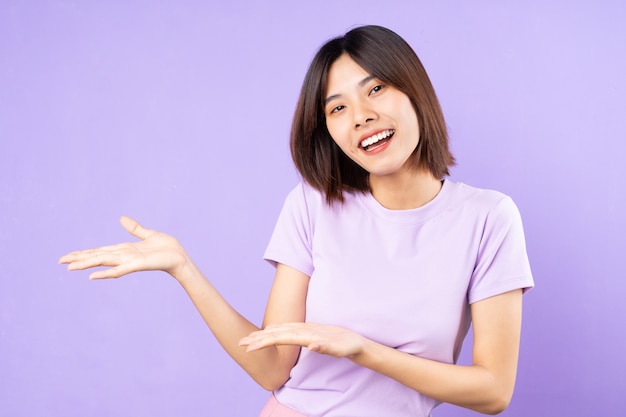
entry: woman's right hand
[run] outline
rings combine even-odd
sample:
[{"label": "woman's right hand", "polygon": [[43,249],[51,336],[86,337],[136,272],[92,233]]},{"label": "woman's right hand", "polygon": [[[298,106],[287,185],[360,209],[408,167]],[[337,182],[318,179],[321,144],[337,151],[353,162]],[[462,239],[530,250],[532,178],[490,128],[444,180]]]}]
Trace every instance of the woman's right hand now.
[{"label": "woman's right hand", "polygon": [[119,220],[123,227],[131,234],[141,240],[136,242],[124,243],[86,250],[76,251],[63,256],[59,259],[59,263],[68,265],[68,270],[82,270],[95,267],[104,266],[113,267],[108,269],[97,271],[90,274],[89,279],[96,279],[117,278],[133,272],[153,270],[162,270],[176,277],[190,261],[184,249],[177,239],[167,234],[144,228],[138,222],[128,217],[124,216]]}]

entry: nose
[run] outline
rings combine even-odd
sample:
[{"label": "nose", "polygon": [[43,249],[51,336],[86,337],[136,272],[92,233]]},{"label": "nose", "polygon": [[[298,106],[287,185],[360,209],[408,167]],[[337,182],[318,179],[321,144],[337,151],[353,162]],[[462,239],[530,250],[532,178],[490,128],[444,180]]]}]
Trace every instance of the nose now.
[{"label": "nose", "polygon": [[359,128],[370,123],[376,119],[377,115],[373,108],[366,102],[362,102],[354,106],[355,109],[354,114],[354,120],[355,128]]}]

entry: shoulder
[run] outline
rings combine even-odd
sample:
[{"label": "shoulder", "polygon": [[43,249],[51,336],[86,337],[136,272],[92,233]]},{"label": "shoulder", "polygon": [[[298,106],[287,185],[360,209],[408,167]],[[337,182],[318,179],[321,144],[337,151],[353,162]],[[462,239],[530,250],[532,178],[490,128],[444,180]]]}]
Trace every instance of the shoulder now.
[{"label": "shoulder", "polygon": [[461,182],[450,182],[451,193],[450,206],[453,208],[467,210],[477,213],[487,214],[500,211],[517,212],[517,208],[513,200],[510,196],[499,191],[475,187]]},{"label": "shoulder", "polygon": [[323,211],[327,209],[327,205],[323,193],[313,187],[305,181],[301,181],[295,187],[290,190],[285,199],[281,213],[281,218],[290,219],[294,222],[302,224],[306,229],[311,230],[315,228],[316,220]]},{"label": "shoulder", "polygon": [[518,207],[510,196],[499,191],[475,187],[462,183],[452,183],[448,208],[453,216],[462,222],[473,225],[485,231],[494,229],[504,231],[513,229],[522,229],[522,220]]},{"label": "shoulder", "polygon": [[308,211],[313,208],[317,209],[325,204],[325,198],[323,194],[305,181],[300,181],[295,187],[290,190],[285,199],[285,206],[297,207]]},{"label": "shoulder", "polygon": [[499,191],[472,186],[461,182],[457,182],[447,181],[449,184],[453,191],[454,201],[461,204],[470,204],[480,206],[485,206],[487,207],[497,205],[504,199],[511,198]]}]

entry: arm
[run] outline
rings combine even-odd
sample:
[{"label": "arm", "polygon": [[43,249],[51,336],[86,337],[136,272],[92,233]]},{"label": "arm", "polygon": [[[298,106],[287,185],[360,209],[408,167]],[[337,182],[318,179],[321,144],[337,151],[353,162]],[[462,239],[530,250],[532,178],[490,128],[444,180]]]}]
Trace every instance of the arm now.
[{"label": "arm", "polygon": [[510,401],[515,383],[521,327],[521,308],[522,290],[515,290],[474,303],[471,307],[474,331],[473,363],[469,367],[442,363],[414,356],[380,344],[342,328],[305,323],[293,323],[280,326],[272,326],[263,331],[254,333],[242,341],[252,351],[271,345],[282,344],[293,344],[305,346],[314,351],[338,357],[346,357],[358,364],[388,376],[430,397],[487,414],[496,414],[504,410]]},{"label": "arm", "polygon": [[[301,347],[292,345],[274,346],[250,354],[239,345],[240,338],[260,329],[248,321],[230,306],[195,266],[191,266],[190,270],[176,277],[187,293],[208,326],[226,351],[259,385],[268,390],[273,390],[283,385],[288,378],[291,370],[295,364]],[[276,273],[266,310],[263,327],[270,323],[278,323],[288,321],[304,322],[306,293],[308,288],[308,276],[292,268],[278,264]]]},{"label": "arm", "polygon": [[[169,235],[144,228],[135,221],[127,217],[122,217],[121,222],[125,229],[141,241],[108,246],[89,250],[73,252],[60,258],[59,263],[68,264],[68,270],[81,270],[99,266],[110,266],[111,268],[91,273],[90,279],[117,278],[133,272],[152,270],[162,270],[170,274],[180,283],[219,342],[231,357],[264,388],[271,389],[279,387],[286,381],[299,353],[299,346],[273,346],[268,349],[250,354],[239,346],[239,340],[246,335],[259,329],[230,306],[210,282],[203,275],[177,240]],[[278,265],[266,312],[264,323],[274,323],[294,321],[304,321],[306,292],[308,288],[308,277],[292,268]]]}]

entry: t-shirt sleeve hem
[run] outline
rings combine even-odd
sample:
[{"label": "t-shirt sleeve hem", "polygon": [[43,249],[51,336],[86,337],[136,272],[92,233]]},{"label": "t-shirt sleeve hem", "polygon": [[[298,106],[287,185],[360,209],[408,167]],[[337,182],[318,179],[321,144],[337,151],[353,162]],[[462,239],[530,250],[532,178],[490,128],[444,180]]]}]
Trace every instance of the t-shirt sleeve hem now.
[{"label": "t-shirt sleeve hem", "polygon": [[498,295],[518,289],[522,289],[524,294],[535,286],[531,276],[525,276],[516,279],[512,279],[501,282],[497,285],[481,291],[475,291],[469,295],[468,300],[469,304],[471,304]]},{"label": "t-shirt sleeve hem", "polygon": [[291,259],[287,256],[282,256],[278,254],[268,252],[264,254],[264,260],[271,264],[275,268],[278,263],[286,265],[299,271],[310,277],[312,274],[314,269],[312,265]]}]

